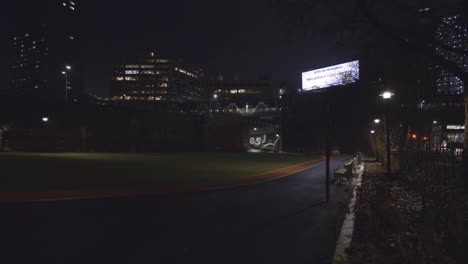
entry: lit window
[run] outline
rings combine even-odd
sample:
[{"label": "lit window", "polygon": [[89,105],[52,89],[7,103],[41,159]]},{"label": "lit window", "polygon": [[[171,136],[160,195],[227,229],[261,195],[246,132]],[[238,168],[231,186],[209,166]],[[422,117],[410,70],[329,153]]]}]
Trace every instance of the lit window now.
[{"label": "lit window", "polygon": [[122,81],[125,79],[122,77],[116,77],[116,80],[118,81]]},{"label": "lit window", "polygon": [[145,74],[154,75],[155,73],[155,72],[150,70],[145,70],[140,72],[143,74]]},{"label": "lit window", "polygon": [[71,40],[74,40],[74,37],[73,36],[69,36],[70,41]]},{"label": "lit window", "polygon": [[72,10],[74,10],[76,9],[72,6],[70,6],[71,11]]},{"label": "lit window", "polygon": [[74,5],[76,4],[72,1],[70,1],[71,6],[72,5]]},{"label": "lit window", "polygon": [[166,59],[158,59],[157,62],[162,63],[166,63],[169,61]]},{"label": "lit window", "polygon": [[246,90],[244,89],[239,89],[238,92],[240,94],[245,94],[246,92]]},{"label": "lit window", "polygon": [[141,68],[144,69],[153,69],[154,67],[154,65],[141,65]]},{"label": "lit window", "polygon": [[126,69],[125,74],[130,75],[136,75],[140,73],[138,70],[127,70]]},{"label": "lit window", "polygon": [[139,68],[139,65],[127,65],[124,67],[129,68]]},{"label": "lit window", "polygon": [[64,1],[63,6],[65,6],[66,8],[67,5]]},{"label": "lit window", "polygon": [[125,77],[125,80],[128,81],[136,81],[136,78],[134,77],[130,77],[129,76]]}]

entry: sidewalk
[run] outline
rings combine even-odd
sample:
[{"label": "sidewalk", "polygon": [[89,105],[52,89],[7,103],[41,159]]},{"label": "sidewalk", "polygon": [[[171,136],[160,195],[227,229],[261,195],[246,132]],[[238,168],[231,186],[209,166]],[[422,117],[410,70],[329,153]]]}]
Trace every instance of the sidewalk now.
[{"label": "sidewalk", "polygon": [[[323,202],[325,197],[324,175],[325,167],[323,163],[311,168],[277,180],[236,188],[206,192],[186,193],[178,195],[143,196],[115,199],[89,199],[55,202],[27,203],[8,203],[0,204],[3,213],[0,219],[0,232],[8,243],[4,248],[4,263],[18,263],[45,262],[55,258],[58,262],[85,263],[91,259],[109,263],[224,263],[266,263],[273,264],[293,263],[297,264],[320,263],[329,263],[332,258],[352,191],[352,185],[331,186],[331,200],[327,203]],[[350,156],[341,156],[331,162],[332,170],[349,160]]]}]

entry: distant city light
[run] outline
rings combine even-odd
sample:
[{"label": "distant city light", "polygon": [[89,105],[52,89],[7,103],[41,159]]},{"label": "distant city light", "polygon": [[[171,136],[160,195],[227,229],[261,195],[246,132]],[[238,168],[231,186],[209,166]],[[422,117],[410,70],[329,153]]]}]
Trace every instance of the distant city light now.
[{"label": "distant city light", "polygon": [[383,99],[391,99],[394,95],[394,93],[387,91],[386,91],[380,95]]}]

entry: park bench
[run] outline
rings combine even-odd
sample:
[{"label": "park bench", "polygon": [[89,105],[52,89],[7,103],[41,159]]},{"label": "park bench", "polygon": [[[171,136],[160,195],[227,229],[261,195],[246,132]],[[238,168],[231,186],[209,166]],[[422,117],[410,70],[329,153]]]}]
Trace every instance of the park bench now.
[{"label": "park bench", "polygon": [[344,168],[342,168],[335,170],[334,174],[336,183],[339,184],[340,184],[346,179],[350,184],[352,183],[353,173],[353,164],[354,160],[352,160],[344,164]]}]

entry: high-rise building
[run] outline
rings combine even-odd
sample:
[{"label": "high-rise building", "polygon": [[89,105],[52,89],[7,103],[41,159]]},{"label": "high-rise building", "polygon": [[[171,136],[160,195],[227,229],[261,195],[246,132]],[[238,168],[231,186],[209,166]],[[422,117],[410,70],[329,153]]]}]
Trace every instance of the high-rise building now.
[{"label": "high-rise building", "polygon": [[19,94],[32,94],[50,99],[62,99],[82,90],[82,78],[81,47],[80,43],[82,39],[79,20],[79,13],[80,9],[79,0],[48,0],[44,1],[31,1],[17,24],[19,26],[15,36],[11,39],[13,59],[12,71],[10,87]]},{"label": "high-rise building", "polygon": [[141,58],[125,59],[119,63],[113,66],[113,74],[111,86],[111,100],[116,101],[161,101],[172,100],[181,101],[194,100],[200,97],[201,92],[198,86],[198,80],[203,77],[203,72],[201,69],[187,66],[180,61],[163,57],[152,52],[146,54]]},{"label": "high-rise building", "polygon": [[[461,16],[457,15],[443,18],[441,24],[436,31],[435,38],[450,48],[464,51],[468,50],[468,43],[467,39],[468,35],[468,29],[462,20]],[[454,95],[459,94],[463,94],[464,90],[464,84],[458,77],[439,66],[436,73],[436,80],[437,92],[441,94],[449,94]],[[445,48],[438,47],[436,50],[439,55],[453,62],[457,63],[460,68],[464,69],[464,71],[468,71],[468,57],[464,56],[462,52],[456,52],[450,51]]]}]

